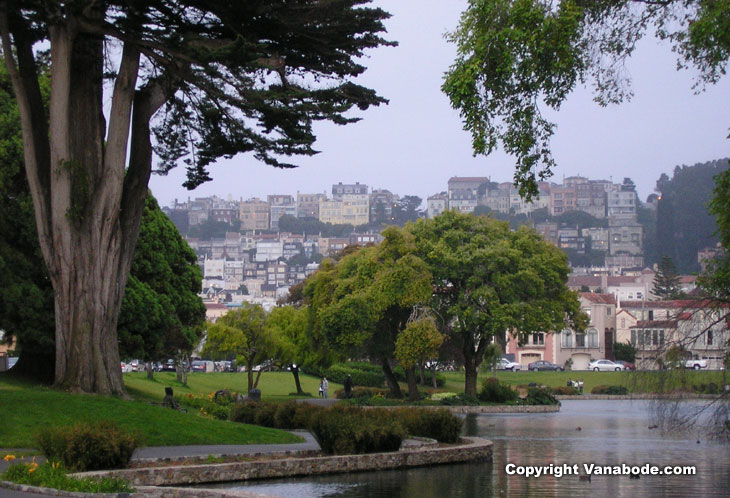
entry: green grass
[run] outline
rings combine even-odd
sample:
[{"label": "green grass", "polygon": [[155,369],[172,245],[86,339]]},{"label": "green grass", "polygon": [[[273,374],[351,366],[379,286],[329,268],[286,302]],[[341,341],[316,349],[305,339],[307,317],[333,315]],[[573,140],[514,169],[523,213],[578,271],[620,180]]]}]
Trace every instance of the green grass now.
[{"label": "green grass", "polygon": [[[148,380],[145,373],[136,372],[123,374],[124,381],[129,393],[136,398],[161,401],[164,396],[164,388],[168,386],[173,388],[175,396],[190,394],[198,395],[211,393],[223,389],[244,394],[247,393],[247,373],[192,373],[188,375],[188,382],[186,387],[176,380],[176,374],[172,372],[163,372],[155,373],[152,381]],[[296,388],[293,375],[289,372],[262,372],[258,387],[264,400],[273,402],[289,400],[298,397],[289,395],[296,392]],[[300,381],[303,391],[317,397],[320,379],[306,374],[300,374]],[[338,389],[343,386],[330,382],[329,387],[330,397]]]},{"label": "green grass", "polygon": [[[565,386],[568,379],[584,381],[584,393],[590,393],[593,387],[600,385],[619,385],[627,387],[631,393],[649,393],[653,392],[678,389],[685,390],[695,385],[706,384],[713,382],[719,386],[730,383],[730,379],[725,371],[698,371],[681,369],[676,371],[664,372],[653,371],[623,372],[565,371],[561,372],[544,371],[540,372],[521,371],[517,372],[498,371],[496,377],[501,381],[511,385],[526,385],[533,382],[537,384],[552,387]],[[464,392],[464,374],[460,372],[443,372],[446,381],[445,386],[439,390],[453,392]],[[478,376],[478,387],[485,378],[495,376],[494,372],[480,372]]]},{"label": "green grass", "polygon": [[[104,420],[111,420],[126,430],[137,431],[142,435],[145,446],[158,446],[204,444],[275,444],[300,442],[301,438],[282,431],[202,417],[194,413],[183,413],[139,400],[131,401],[118,398],[90,395],[74,395],[15,379],[3,373],[0,378],[0,448],[31,448],[35,446],[34,437],[40,427],[71,425],[77,422]],[[159,403],[164,395],[164,388],[154,399]]]}]

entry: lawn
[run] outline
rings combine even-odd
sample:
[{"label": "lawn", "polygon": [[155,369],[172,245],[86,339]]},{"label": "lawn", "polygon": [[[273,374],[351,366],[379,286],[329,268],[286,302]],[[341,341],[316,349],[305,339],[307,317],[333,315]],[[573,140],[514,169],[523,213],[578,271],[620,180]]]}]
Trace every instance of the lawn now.
[{"label": "lawn", "polygon": [[[124,400],[119,398],[90,395],[75,395],[18,380],[6,374],[0,374],[0,447],[7,448],[35,447],[34,437],[40,427],[70,425],[80,422],[107,420],[114,421],[122,428],[141,433],[145,446],[189,445],[196,444],[272,444],[300,442],[300,438],[283,431],[248,425],[216,420],[191,413],[184,413],[152,404],[147,400]],[[156,396],[156,403],[162,401],[162,396]]]},{"label": "lawn", "polygon": [[[164,396],[164,388],[168,386],[173,388],[175,396],[191,393],[196,395],[207,394],[223,389],[243,394],[247,394],[247,373],[222,373],[218,372],[206,373],[195,372],[188,375],[187,387],[176,380],[176,374],[172,372],[163,372],[155,373],[152,381],[148,380],[146,374],[141,372],[123,374],[124,381],[129,393],[136,398],[160,402]],[[296,392],[296,388],[293,375],[289,372],[262,372],[258,387],[264,400],[273,402],[289,400],[298,397],[292,394]],[[300,373],[300,381],[303,391],[309,393],[316,398],[318,394],[319,378]],[[329,394],[332,398],[336,390],[342,388],[340,384],[329,382]]]},{"label": "lawn", "polygon": [[[518,372],[498,371],[496,377],[501,381],[514,386],[533,383],[550,387],[566,386],[568,379],[584,381],[584,393],[590,393],[593,387],[600,385],[619,385],[627,387],[631,393],[643,393],[679,389],[686,389],[694,385],[714,383],[720,387],[730,382],[726,371],[698,371],[682,369],[668,372],[648,371],[631,372],[627,371],[615,372],[569,371],[558,372],[546,371],[537,372],[523,371]],[[464,374],[460,372],[443,372],[446,383],[442,390],[454,392],[464,392]],[[478,376],[478,387],[485,378],[495,376],[494,372],[480,372]]]}]

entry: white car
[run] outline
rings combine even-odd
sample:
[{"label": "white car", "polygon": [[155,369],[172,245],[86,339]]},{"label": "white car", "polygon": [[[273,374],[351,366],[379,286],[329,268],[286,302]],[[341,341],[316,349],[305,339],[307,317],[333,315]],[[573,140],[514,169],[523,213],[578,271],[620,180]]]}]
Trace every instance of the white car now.
[{"label": "white car", "polygon": [[498,361],[496,366],[497,370],[503,370],[518,371],[522,369],[522,365],[518,363],[512,362],[505,358],[502,358]]},{"label": "white car", "polygon": [[122,373],[129,373],[133,371],[131,364],[125,363],[126,362],[121,362],[121,369]]},{"label": "white car", "polygon": [[616,363],[610,360],[603,359],[599,360],[595,360],[590,363],[588,367],[589,370],[598,371],[620,371],[624,370],[624,366],[622,364]]}]

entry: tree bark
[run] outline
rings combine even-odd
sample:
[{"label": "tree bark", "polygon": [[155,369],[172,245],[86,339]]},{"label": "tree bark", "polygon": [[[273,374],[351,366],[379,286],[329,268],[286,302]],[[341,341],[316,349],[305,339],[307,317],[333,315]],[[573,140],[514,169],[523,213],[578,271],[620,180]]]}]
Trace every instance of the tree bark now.
[{"label": "tree bark", "polygon": [[392,397],[398,399],[403,398],[402,393],[400,387],[387,358],[381,358],[381,364],[386,380],[386,382],[390,390]]},{"label": "tree bark", "polygon": [[417,379],[415,369],[415,367],[411,367],[413,368],[405,369],[406,378],[408,386],[409,398],[410,401],[417,401],[420,397],[418,389]]},{"label": "tree bark", "polygon": [[432,361],[430,369],[431,374],[432,386],[435,390],[438,386],[437,384],[436,373],[436,369],[434,365],[434,361],[433,363]]},{"label": "tree bark", "polygon": [[291,371],[294,377],[296,389],[296,393],[299,395],[303,395],[303,392],[300,381],[299,374],[299,368],[292,365],[291,370]]},{"label": "tree bark", "polygon": [[[108,134],[103,112],[103,41],[102,36],[81,32],[72,12],[49,28],[51,51],[51,92],[48,123],[43,112],[29,28],[15,18],[12,27],[8,22],[8,4],[0,1],[0,32],[4,54],[19,108],[23,133],[25,167],[33,200],[40,245],[54,290],[56,329],[55,385],[70,391],[125,395],[118,354],[117,320],[138,234],[151,167],[150,118],[164,102],[166,93],[159,78],[136,90],[140,54],[134,46],[125,44],[113,93]],[[104,8],[99,4],[84,9],[84,16],[101,21]],[[129,169],[126,156],[128,143],[130,152]],[[129,144],[130,127],[133,140]]]}]

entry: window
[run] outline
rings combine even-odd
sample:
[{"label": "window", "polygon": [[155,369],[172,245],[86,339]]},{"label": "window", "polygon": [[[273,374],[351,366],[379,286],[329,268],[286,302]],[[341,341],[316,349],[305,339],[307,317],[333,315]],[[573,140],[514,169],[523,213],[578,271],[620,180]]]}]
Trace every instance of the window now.
[{"label": "window", "polygon": [[573,335],[571,330],[569,329],[564,329],[561,334],[562,338],[562,347],[565,348],[572,348],[573,346]]},{"label": "window", "polygon": [[533,345],[544,345],[544,333],[536,333],[532,334],[532,341]]},{"label": "window", "polygon": [[622,318],[620,322],[621,324],[621,328],[625,328],[626,324],[626,319],[624,318]]},{"label": "window", "polygon": [[586,338],[585,334],[576,334],[576,347],[580,348],[584,348],[585,346],[585,338]]},{"label": "window", "polygon": [[593,330],[589,330],[587,335],[588,341],[588,347],[593,348],[597,348],[598,346],[598,331],[595,329],[591,329]]},{"label": "window", "polygon": [[607,307],[606,310],[606,315],[610,317],[612,312],[610,307]]},{"label": "window", "polygon": [[653,320],[654,318],[654,314],[653,310],[649,310],[648,313],[648,320]]},{"label": "window", "polygon": [[631,330],[631,342],[632,346],[636,346],[637,344],[637,331],[635,330]]},{"label": "window", "polygon": [[713,332],[711,329],[707,331],[707,336],[706,343],[708,346],[713,344]]}]

